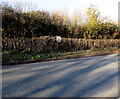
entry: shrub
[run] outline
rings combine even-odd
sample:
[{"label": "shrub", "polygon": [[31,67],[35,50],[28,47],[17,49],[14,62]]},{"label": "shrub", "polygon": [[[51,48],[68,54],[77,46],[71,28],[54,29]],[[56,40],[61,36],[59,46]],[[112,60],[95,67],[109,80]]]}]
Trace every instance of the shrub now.
[{"label": "shrub", "polygon": [[2,50],[5,51],[26,51],[43,52],[60,51],[75,51],[91,49],[101,49],[111,47],[120,47],[120,39],[94,39],[96,40],[90,39],[84,39],[68,38],[62,38],[62,42],[61,43],[57,43],[55,39],[55,37],[44,36],[42,37],[30,39],[29,38],[11,39],[3,39],[2,42],[3,46]]}]

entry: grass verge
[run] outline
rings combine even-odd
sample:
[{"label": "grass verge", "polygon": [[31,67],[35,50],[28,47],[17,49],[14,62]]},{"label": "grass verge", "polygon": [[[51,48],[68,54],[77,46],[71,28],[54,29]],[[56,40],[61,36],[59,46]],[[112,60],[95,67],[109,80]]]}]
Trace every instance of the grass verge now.
[{"label": "grass verge", "polygon": [[57,52],[45,53],[40,54],[42,53],[26,52],[2,52],[2,64],[3,66],[10,65],[22,64],[26,63],[41,62],[45,61],[58,60],[65,59],[78,58],[92,56],[104,55],[109,54],[114,54],[120,52],[120,48],[106,48],[104,49],[97,49],[87,50],[72,52],[61,52],[55,53]]}]

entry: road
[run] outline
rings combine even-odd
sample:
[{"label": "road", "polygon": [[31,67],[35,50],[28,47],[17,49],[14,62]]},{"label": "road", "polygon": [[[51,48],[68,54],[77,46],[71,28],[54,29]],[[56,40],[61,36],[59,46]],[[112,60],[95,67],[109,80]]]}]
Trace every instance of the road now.
[{"label": "road", "polygon": [[118,54],[110,54],[112,55],[98,56],[84,58],[80,58],[64,60],[45,62],[41,62],[25,64],[18,65],[12,66],[4,67],[2,73],[3,88],[2,93],[3,91],[3,97],[117,97],[118,95]]}]

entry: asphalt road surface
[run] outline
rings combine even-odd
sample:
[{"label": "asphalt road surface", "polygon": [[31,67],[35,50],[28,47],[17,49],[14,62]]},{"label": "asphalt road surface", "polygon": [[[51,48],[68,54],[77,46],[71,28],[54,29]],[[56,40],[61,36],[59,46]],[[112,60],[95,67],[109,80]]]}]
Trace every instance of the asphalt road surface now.
[{"label": "asphalt road surface", "polygon": [[4,67],[2,73],[2,85],[3,89],[2,92],[3,97],[117,97],[118,95],[118,54],[111,54],[113,55],[97,56],[93,57],[81,58],[72,59],[55,61],[45,62],[40,62],[27,64],[23,64],[14,66]]}]

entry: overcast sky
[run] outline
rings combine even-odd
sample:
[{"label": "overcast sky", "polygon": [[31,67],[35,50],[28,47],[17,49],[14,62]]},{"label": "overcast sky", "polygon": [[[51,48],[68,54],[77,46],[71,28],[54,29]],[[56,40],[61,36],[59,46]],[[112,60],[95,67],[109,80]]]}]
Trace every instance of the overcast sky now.
[{"label": "overcast sky", "polygon": [[92,4],[96,6],[100,12],[101,16],[108,16],[109,19],[116,21],[118,20],[118,4],[119,0],[3,0],[5,1],[13,4],[17,2],[24,4],[23,9],[27,4],[32,6],[31,9],[39,10],[40,9],[46,10],[48,11],[52,11],[57,9],[58,10],[64,10],[62,11],[67,10],[65,11],[69,12],[70,15],[74,13],[77,9],[77,11],[81,11],[82,14],[84,14],[87,8]]}]

